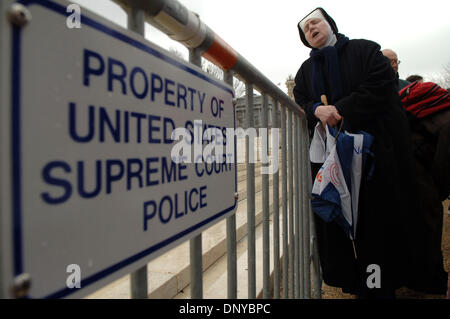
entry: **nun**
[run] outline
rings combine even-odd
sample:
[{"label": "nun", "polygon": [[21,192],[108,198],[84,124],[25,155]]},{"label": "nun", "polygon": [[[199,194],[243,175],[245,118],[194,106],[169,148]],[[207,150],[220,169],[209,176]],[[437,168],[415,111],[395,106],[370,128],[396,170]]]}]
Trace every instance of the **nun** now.
[{"label": "nun", "polygon": [[[350,40],[338,31],[337,25],[324,9],[318,7],[299,22],[298,27],[302,43],[311,50],[309,58],[302,64],[295,77],[294,98],[306,113],[310,138],[319,120],[323,125],[338,126],[350,132],[365,131],[375,138],[371,149],[374,157],[372,174],[365,173],[360,189],[358,222],[355,239],[356,255],[351,241],[336,223],[326,223],[314,214],[323,280],[327,285],[341,288],[344,292],[354,294],[361,298],[395,298],[395,290],[403,286],[413,287],[422,274],[417,274],[412,264],[415,245],[421,238],[414,238],[414,230],[418,227],[414,209],[416,193],[413,181],[413,170],[412,151],[409,142],[409,129],[406,117],[402,110],[396,87],[397,78],[388,60],[383,56],[377,43],[365,39]],[[311,163],[313,178],[322,164]],[[320,99],[325,94],[327,102]]]}]

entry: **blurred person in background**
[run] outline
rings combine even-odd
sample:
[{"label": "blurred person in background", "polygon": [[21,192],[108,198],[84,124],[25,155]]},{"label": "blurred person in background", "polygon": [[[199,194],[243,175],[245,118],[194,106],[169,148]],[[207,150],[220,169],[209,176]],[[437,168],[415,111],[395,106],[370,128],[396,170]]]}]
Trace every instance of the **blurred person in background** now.
[{"label": "blurred person in background", "polygon": [[397,77],[398,81],[398,88],[397,90],[399,91],[409,84],[410,84],[410,82],[406,80],[400,79],[399,74],[399,66],[401,62],[398,58],[397,54],[391,49],[383,49],[382,52],[385,57],[389,59],[391,65]]}]

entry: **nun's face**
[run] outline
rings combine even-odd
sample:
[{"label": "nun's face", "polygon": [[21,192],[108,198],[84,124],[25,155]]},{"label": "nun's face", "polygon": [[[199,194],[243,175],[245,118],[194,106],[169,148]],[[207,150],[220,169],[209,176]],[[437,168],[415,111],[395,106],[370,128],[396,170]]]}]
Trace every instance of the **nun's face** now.
[{"label": "nun's face", "polygon": [[309,20],[305,23],[303,32],[304,32],[306,39],[311,46],[315,48],[319,48],[325,45],[327,41],[328,37],[328,29],[324,19],[314,18]]}]

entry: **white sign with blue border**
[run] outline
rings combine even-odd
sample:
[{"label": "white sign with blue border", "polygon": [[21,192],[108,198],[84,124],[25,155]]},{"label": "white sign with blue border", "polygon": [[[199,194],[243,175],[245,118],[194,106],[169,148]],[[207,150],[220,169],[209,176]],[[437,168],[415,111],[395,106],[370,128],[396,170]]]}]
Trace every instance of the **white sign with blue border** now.
[{"label": "white sign with blue border", "polygon": [[[69,28],[67,24],[69,2],[58,0],[32,0],[28,1],[1,1],[1,68],[8,71],[1,75],[1,209],[1,293],[6,296],[18,275],[29,274],[31,285],[26,298],[61,298],[85,296],[115,279],[139,268],[164,252],[193,237],[229,215],[236,209],[237,176],[235,163],[174,163],[171,159],[171,151],[176,142],[170,138],[174,128],[186,128],[190,133],[216,127],[222,132],[235,126],[232,88],[207,74],[199,68],[179,59],[136,34],[82,9],[81,28]],[[20,27],[4,18],[12,3],[21,3],[29,12],[32,20]],[[78,265],[81,272],[79,288],[68,285],[69,265]]]}]

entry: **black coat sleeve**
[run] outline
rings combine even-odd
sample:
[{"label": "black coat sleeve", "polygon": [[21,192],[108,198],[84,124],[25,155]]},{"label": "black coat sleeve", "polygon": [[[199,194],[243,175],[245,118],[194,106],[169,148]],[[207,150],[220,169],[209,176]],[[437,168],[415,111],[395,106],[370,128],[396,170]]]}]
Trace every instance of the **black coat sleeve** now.
[{"label": "black coat sleeve", "polygon": [[[432,175],[434,179],[439,193],[439,197],[440,201],[447,199],[450,194],[450,130],[450,121],[445,126],[441,128],[438,139],[437,143],[436,150],[432,164]],[[450,108],[446,113],[450,112]]]},{"label": "black coat sleeve", "polygon": [[373,120],[379,114],[385,112],[387,108],[392,107],[392,99],[396,97],[395,84],[396,79],[395,74],[387,59],[383,56],[377,43],[366,40],[355,40],[356,44],[353,49],[352,60],[350,65],[352,68],[351,72],[353,77],[361,77],[356,86],[352,88],[351,93],[335,103],[336,109],[343,115],[346,122],[352,127],[361,123]]}]

